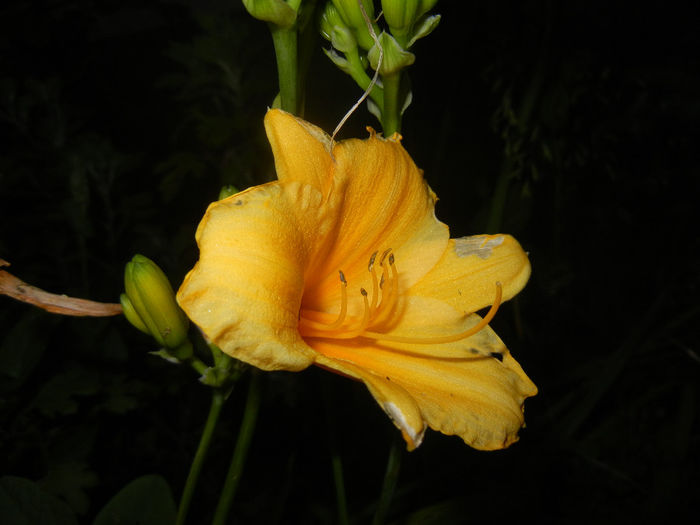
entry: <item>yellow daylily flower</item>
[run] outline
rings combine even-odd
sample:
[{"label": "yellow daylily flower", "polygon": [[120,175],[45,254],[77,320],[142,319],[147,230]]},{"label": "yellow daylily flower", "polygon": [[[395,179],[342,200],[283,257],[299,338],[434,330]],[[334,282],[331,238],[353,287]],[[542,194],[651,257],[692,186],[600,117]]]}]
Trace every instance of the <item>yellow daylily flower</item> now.
[{"label": "yellow daylily flower", "polygon": [[[436,198],[397,136],[384,139],[371,131],[368,140],[353,139],[334,144],[324,131],[281,110],[269,110],[264,123],[273,151],[278,180],[251,188],[210,205],[196,233],[201,258],[186,277],[176,297],[180,305],[204,334],[227,354],[265,370],[301,370],[313,364],[362,381],[402,433],[410,451],[420,444],[427,426],[444,433],[459,435],[468,445],[485,450],[503,448],[516,441],[523,422],[523,401],[538,391],[488,324],[501,302],[510,299],[522,289],[530,275],[529,259],[516,240],[507,235],[483,235],[450,240],[448,227],[433,215]],[[474,312],[492,305],[483,319]]]}]

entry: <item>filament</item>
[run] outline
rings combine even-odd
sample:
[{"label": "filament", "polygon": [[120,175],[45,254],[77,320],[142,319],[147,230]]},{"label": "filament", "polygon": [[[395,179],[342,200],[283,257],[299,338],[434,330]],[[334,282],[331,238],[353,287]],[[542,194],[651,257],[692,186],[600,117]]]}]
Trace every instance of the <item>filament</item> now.
[{"label": "filament", "polygon": [[454,334],[442,336],[428,336],[424,337],[408,336],[401,336],[367,331],[362,334],[362,337],[384,341],[404,343],[423,344],[440,344],[458,341],[474,335],[484,329],[495,316],[501,303],[502,295],[502,287],[500,282],[496,282],[497,289],[494,302],[485,316],[474,326],[462,332]]},{"label": "filament", "polygon": [[339,277],[341,286],[340,309],[334,321],[328,323],[308,318],[309,313],[329,317],[328,313],[301,309],[299,327],[302,337],[311,338],[350,339],[361,338],[379,341],[413,344],[441,344],[459,341],[474,335],[486,328],[495,316],[502,301],[502,284],[496,281],[496,293],[492,304],[485,316],[473,326],[461,332],[446,335],[426,336],[406,336],[367,330],[371,326],[377,326],[385,322],[393,315],[399,300],[399,276],[395,261],[395,257],[391,249],[386,249],[379,258],[379,264],[382,269],[380,280],[375,267],[378,252],[372,253],[367,267],[371,281],[371,297],[365,288],[360,288],[362,299],[362,316],[348,316],[348,302],[347,281],[343,272],[339,270]]}]

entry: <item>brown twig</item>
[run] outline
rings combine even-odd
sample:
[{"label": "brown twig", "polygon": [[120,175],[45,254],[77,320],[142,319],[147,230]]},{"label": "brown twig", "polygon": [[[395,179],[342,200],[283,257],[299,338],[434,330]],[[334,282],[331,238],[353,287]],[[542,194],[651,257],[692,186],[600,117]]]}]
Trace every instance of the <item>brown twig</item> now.
[{"label": "brown twig", "polygon": [[[83,316],[100,317],[118,315],[122,313],[122,306],[118,303],[103,303],[56,294],[50,293],[28,284],[4,270],[0,270],[0,295],[6,295],[19,301],[31,304],[51,313],[74,316]],[[0,267],[9,266],[7,262],[0,258]]]}]

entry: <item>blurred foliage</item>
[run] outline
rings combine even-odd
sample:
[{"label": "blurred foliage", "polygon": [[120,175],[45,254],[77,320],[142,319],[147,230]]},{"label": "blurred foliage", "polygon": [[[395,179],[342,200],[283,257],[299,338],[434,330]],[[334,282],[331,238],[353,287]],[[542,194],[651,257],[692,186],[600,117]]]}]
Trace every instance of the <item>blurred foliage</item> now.
[{"label": "blurred foliage", "polygon": [[[684,13],[590,2],[440,2],[441,25],[424,44],[412,72],[414,104],[403,122],[404,143],[441,199],[437,212],[458,237],[495,226],[516,235],[530,255],[535,273],[522,296],[504,307],[493,324],[541,391],[526,407],[528,425],[519,443],[504,452],[480,454],[457,439],[430,433],[418,451],[405,455],[389,519],[391,523],[498,523],[515,519],[558,523],[659,521],[698,511],[700,358],[697,343],[700,236],[695,229],[698,186],[696,145],[700,110],[697,33]],[[242,188],[274,177],[261,121],[277,90],[268,28],[248,16],[238,2],[72,0],[68,2],[13,1],[0,8],[0,255],[20,278],[53,292],[117,302],[125,263],[137,252],[155,260],[176,284],[198,257],[192,235],[206,206],[226,183]],[[0,513],[12,523],[104,523],[110,508],[137,509],[143,493],[158,493],[160,516],[167,516],[179,496],[207,412],[208,392],[190,372],[149,355],[153,345],[121,319],[61,319],[0,297]],[[336,523],[331,457],[342,460],[351,522],[369,522],[376,504],[390,442],[396,432],[361,385],[313,369],[299,374],[266,374],[260,419],[233,514],[239,523]],[[242,413],[244,385],[236,387],[223,412],[191,513],[207,523],[215,506]],[[329,130],[354,101],[354,87],[318,53],[313,60],[306,116]],[[361,136],[370,116],[361,109],[343,134]],[[492,201],[499,190],[505,194],[503,213],[494,214]]]}]

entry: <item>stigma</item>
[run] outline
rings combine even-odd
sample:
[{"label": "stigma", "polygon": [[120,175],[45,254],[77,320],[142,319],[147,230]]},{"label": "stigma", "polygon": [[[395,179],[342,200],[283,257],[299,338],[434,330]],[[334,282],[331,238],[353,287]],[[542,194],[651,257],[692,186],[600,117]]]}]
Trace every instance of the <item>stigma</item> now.
[{"label": "stigma", "polygon": [[[461,332],[434,336],[403,336],[382,331],[382,327],[390,324],[398,314],[399,282],[395,256],[391,249],[387,249],[379,255],[379,251],[374,252],[370,257],[368,265],[370,293],[364,288],[359,288],[362,299],[362,314],[351,316],[348,312],[348,284],[343,272],[339,269],[340,299],[340,308],[337,317],[326,322],[317,320],[321,317],[328,318],[329,314],[305,309],[300,309],[299,331],[302,338],[315,338],[344,340],[360,338],[379,341],[413,344],[439,344],[460,341],[476,334],[485,328],[495,316],[502,301],[502,287],[500,282],[495,282],[495,291],[493,303],[484,317],[475,325]],[[377,264],[381,270],[377,272]]]}]

